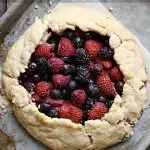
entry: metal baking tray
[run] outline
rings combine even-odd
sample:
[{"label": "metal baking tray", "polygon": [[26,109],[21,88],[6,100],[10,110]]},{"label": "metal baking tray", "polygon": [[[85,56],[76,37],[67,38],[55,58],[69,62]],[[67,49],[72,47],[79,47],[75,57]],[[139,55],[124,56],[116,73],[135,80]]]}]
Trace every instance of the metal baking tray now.
[{"label": "metal baking tray", "polygon": [[[30,0],[16,0],[16,3],[9,9],[7,13],[3,15],[0,19],[0,47],[1,45],[0,52],[0,67],[4,60],[7,53],[8,47],[10,47],[16,40],[30,25],[34,23],[35,19],[38,17],[42,17],[43,15],[52,11],[60,4],[60,1],[54,0],[34,0],[36,1]],[[0,150],[28,150],[32,149],[33,150],[49,150],[39,142],[33,139],[19,124],[16,120],[11,110],[11,108],[8,102],[2,95],[3,91],[0,87],[0,94],[1,92],[0,101]],[[119,150],[123,149],[128,150],[143,150],[147,149],[150,143],[150,110],[148,106],[149,100],[142,116],[134,129],[134,135],[126,141],[110,148],[111,150],[116,149],[114,150]],[[91,7],[99,10],[106,11],[102,4],[97,0],[85,1],[79,1],[75,2],[70,0],[70,4],[68,1],[61,1],[61,3],[65,3],[68,5],[79,5],[83,7]],[[138,42],[143,50],[144,57],[146,64],[146,68],[150,73],[150,69],[148,65],[150,59],[150,55],[146,49]],[[150,97],[150,94],[147,96]]]}]

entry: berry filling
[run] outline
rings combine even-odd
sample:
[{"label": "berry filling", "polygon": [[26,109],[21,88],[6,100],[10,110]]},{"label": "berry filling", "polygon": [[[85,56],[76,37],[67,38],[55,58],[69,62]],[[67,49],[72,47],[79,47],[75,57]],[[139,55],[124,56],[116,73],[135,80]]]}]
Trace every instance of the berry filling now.
[{"label": "berry filling", "polygon": [[94,32],[84,32],[77,28],[76,27],[75,32],[69,29],[65,30],[61,36],[57,35],[58,34],[52,32],[52,36],[44,43],[38,45],[35,49],[35,51],[32,55],[28,67],[25,72],[26,73],[21,73],[18,79],[20,85],[24,86],[31,95],[31,100],[37,107],[40,112],[52,118],[65,118],[70,120],[76,123],[80,123],[84,124],[85,121],[90,120],[101,119],[105,114],[109,112],[109,108],[113,105],[114,99],[117,94],[122,95],[124,83],[123,80],[123,75],[120,70],[119,67],[113,58],[114,50],[110,48],[109,43],[109,37],[100,35]]}]

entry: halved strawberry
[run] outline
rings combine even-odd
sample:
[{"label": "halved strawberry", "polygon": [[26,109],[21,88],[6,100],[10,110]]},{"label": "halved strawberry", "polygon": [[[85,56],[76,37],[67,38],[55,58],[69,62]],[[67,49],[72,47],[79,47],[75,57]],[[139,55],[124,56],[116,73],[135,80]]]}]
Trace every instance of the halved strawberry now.
[{"label": "halved strawberry", "polygon": [[85,43],[84,47],[86,51],[87,51],[89,55],[92,59],[96,58],[96,57],[100,51],[100,50],[103,46],[104,45],[100,42],[95,40],[87,40]]},{"label": "halved strawberry", "polygon": [[78,123],[81,121],[83,115],[82,110],[70,104],[63,104],[60,108],[59,112],[60,118],[64,118],[69,119],[73,122]]}]

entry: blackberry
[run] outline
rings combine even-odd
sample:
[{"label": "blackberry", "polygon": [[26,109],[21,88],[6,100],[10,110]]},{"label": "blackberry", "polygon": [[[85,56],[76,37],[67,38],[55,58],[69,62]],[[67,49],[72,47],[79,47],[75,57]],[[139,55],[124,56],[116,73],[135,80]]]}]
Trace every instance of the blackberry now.
[{"label": "blackberry", "polygon": [[37,68],[37,64],[34,62],[30,63],[29,63],[28,67],[28,71],[34,73],[32,72],[36,72]]},{"label": "blackberry", "polygon": [[73,39],[73,43],[76,48],[82,47],[84,43],[83,39],[80,37],[78,36]]},{"label": "blackberry", "polygon": [[26,82],[28,78],[27,74],[25,73],[21,73],[18,79],[21,81],[22,81],[22,83]]},{"label": "blackberry", "polygon": [[71,74],[74,75],[76,74],[76,66],[72,64],[73,65],[70,65],[71,70]]},{"label": "blackberry", "polygon": [[38,74],[34,74],[32,78],[35,83],[37,83],[40,79],[40,78]]},{"label": "blackberry", "polygon": [[90,98],[88,98],[88,99],[85,106],[85,110],[88,112],[89,112],[95,103],[95,100]]},{"label": "blackberry", "polygon": [[89,83],[90,79],[90,73],[88,69],[84,66],[78,66],[77,68],[77,72],[76,70],[77,74],[75,78],[75,80],[81,84],[84,84]]},{"label": "blackberry", "polygon": [[102,66],[99,64],[94,64],[92,72],[96,74],[99,74],[102,70]]},{"label": "blackberry", "polygon": [[65,37],[70,39],[71,41],[73,38],[74,34],[73,33],[75,32],[70,29],[66,29],[64,32],[64,35]]},{"label": "blackberry", "polygon": [[81,64],[82,65],[83,63],[83,65],[88,63],[89,59],[87,52],[86,53],[85,49],[81,48],[78,48],[76,51],[75,59],[76,63],[80,65]]},{"label": "blackberry", "polygon": [[48,65],[46,59],[44,58],[37,57],[36,59],[36,63],[39,71],[47,71],[48,69]]},{"label": "blackberry", "polygon": [[99,91],[99,90],[96,84],[88,84],[87,89],[87,93],[89,97],[94,98],[98,98],[100,94]]},{"label": "blackberry", "polygon": [[100,57],[101,57],[105,59],[112,59],[114,54],[114,50],[113,50],[110,48],[105,46],[105,47],[102,48],[100,52]]},{"label": "blackberry", "polygon": [[62,95],[63,99],[69,99],[70,97],[70,93],[69,89],[65,88],[67,89],[62,89]]}]

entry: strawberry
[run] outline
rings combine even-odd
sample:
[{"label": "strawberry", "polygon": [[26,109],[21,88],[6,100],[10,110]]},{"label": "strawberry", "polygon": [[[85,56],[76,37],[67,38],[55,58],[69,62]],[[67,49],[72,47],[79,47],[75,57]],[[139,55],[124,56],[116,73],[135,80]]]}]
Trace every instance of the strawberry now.
[{"label": "strawberry", "polygon": [[54,50],[54,46],[47,43],[42,43],[44,44],[40,44],[36,47],[35,51],[35,55],[41,57],[43,57],[47,59],[52,57],[53,55],[53,53],[50,53]]},{"label": "strawberry", "polygon": [[75,49],[72,44],[70,40],[66,38],[61,38],[59,43],[58,54],[59,56],[64,57],[71,57],[75,55]]},{"label": "strawberry", "polygon": [[71,100],[72,104],[78,107],[82,107],[85,102],[87,98],[87,96],[84,90],[83,89],[80,89],[73,91],[71,96]]},{"label": "strawberry", "polygon": [[52,80],[54,84],[55,87],[60,87],[58,88],[63,87],[64,87],[68,85],[69,83],[69,77],[61,74],[57,74],[52,76]]},{"label": "strawberry", "polygon": [[113,68],[112,68],[110,72],[110,78],[115,82],[123,80],[123,75],[118,66],[117,66]]},{"label": "strawberry", "polygon": [[100,42],[95,40],[87,40],[85,43],[84,47],[86,51],[87,51],[89,55],[92,59],[96,58],[96,57],[100,51],[100,50],[103,46],[104,45]]},{"label": "strawberry", "polygon": [[61,69],[62,71],[64,67],[64,63],[62,59],[58,58],[50,58],[50,60],[49,58],[47,62],[49,67],[49,68],[53,73],[57,73],[61,71]]},{"label": "strawberry", "polygon": [[100,92],[103,96],[107,98],[108,97],[115,97],[116,95],[116,91],[114,85],[111,81],[107,73],[103,71],[97,78],[97,82],[96,80],[97,85],[99,88]]},{"label": "strawberry", "polygon": [[32,93],[31,99],[32,97],[32,102],[38,103],[41,102],[41,99],[39,95],[35,93],[33,95]]},{"label": "strawberry", "polygon": [[69,119],[73,122],[78,123],[81,121],[83,115],[82,110],[70,104],[63,104],[60,108],[59,112],[60,118],[64,118]]},{"label": "strawberry", "polygon": [[113,65],[113,64],[111,60],[103,60],[102,59],[101,64],[104,70],[105,69],[111,69]]},{"label": "strawberry", "polygon": [[39,81],[41,82],[37,83],[35,90],[36,93],[41,97],[45,97],[49,96],[50,93],[53,87],[52,83],[50,83],[43,81]]},{"label": "strawberry", "polygon": [[103,103],[102,103],[99,102],[95,104],[91,110],[88,115],[89,115],[89,119],[95,120],[96,119],[101,119],[105,114],[106,112],[107,114],[108,110],[107,106]]}]

